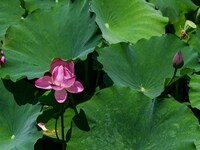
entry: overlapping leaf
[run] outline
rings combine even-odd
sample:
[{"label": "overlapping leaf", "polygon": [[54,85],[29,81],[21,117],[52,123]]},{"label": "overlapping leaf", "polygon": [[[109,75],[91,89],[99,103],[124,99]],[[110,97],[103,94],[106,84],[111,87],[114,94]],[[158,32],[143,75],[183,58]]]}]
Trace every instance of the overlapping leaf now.
[{"label": "overlapping leaf", "polygon": [[73,127],[71,140],[69,141],[67,149],[71,150],[78,149],[83,150],[90,149],[119,150],[125,149],[138,150],[161,150],[161,149],[165,150],[186,149],[191,150],[195,149],[194,143],[200,136],[200,130],[198,124],[198,120],[194,117],[192,112],[183,104],[177,102],[172,99],[167,99],[158,101],[154,101],[140,93],[125,87],[112,87],[103,90],[95,96],[89,101],[80,105],[79,108],[82,108],[85,112],[87,116],[91,130],[88,132],[84,132],[74,127]]},{"label": "overlapping leaf", "polygon": [[24,105],[28,103],[32,104],[35,103],[36,103],[36,97],[38,93],[38,89],[32,84],[25,79],[21,80],[20,80],[16,82],[13,82],[9,80],[3,80],[4,85],[7,90],[12,93],[14,97],[17,104],[20,105]]},{"label": "overlapping leaf", "polygon": [[146,95],[152,98],[159,96],[164,89],[164,84],[165,78],[169,78],[173,76],[174,69],[172,64],[172,60],[175,54],[179,49],[182,51],[185,64],[185,67],[190,67],[194,69],[200,70],[200,66],[197,60],[197,54],[184,43],[174,36],[170,35],[166,35],[162,37],[154,37],[148,40],[140,40],[139,42],[132,46],[124,43],[112,45],[99,51],[99,61],[103,64],[104,68],[103,68],[108,74],[114,82],[115,84],[120,85],[128,86],[137,90],[142,91]]},{"label": "overlapping leaf", "polygon": [[196,150],[200,150],[200,140],[199,140],[195,142]]},{"label": "overlapping leaf", "polygon": [[3,47],[4,48],[7,61],[3,68],[1,68],[0,75],[1,77],[10,76],[11,80],[15,80],[21,77],[26,76],[30,79],[34,78],[41,77],[45,71],[49,70],[49,64],[53,58],[58,57],[65,59],[74,59],[79,58],[84,59],[89,52],[93,51],[94,47],[99,43],[100,38],[94,36],[96,31],[96,27],[94,17],[90,17],[89,9],[89,5],[87,0],[80,0],[73,3],[69,3],[63,6],[59,6],[48,10],[39,10],[30,15],[22,21],[17,25],[11,27],[7,32],[6,40],[4,42]]},{"label": "overlapping leaf", "polygon": [[5,150],[21,149],[20,150],[34,149],[34,145],[38,138],[42,136],[40,132],[37,131],[36,124],[36,118],[39,114],[40,108],[39,106],[34,106],[30,104],[28,104],[21,106],[17,105],[11,93],[8,92],[4,87],[2,81],[0,81],[0,89],[1,93],[0,102],[0,122],[1,126],[0,127],[0,149]]},{"label": "overlapping leaf", "polygon": [[198,26],[196,30],[196,33],[191,35],[189,42],[190,46],[191,47],[195,49],[196,51],[200,52],[200,48],[199,50],[200,46],[200,39],[199,41],[200,35],[200,27]]},{"label": "overlapping leaf", "polygon": [[2,40],[4,38],[7,28],[11,25],[18,23],[20,21],[21,17],[24,12],[24,11],[20,6],[20,1],[18,0],[8,0],[4,1],[1,1],[0,8],[0,40]]},{"label": "overlapping leaf", "polygon": [[58,4],[62,3],[66,3],[69,1],[67,0],[24,0],[25,4],[25,8],[30,12],[31,12],[37,9],[46,9],[51,7],[58,3]]},{"label": "overlapping leaf", "polygon": [[189,85],[190,88],[189,95],[190,102],[192,107],[195,108],[200,109],[200,95],[199,97],[200,89],[200,76],[195,74],[196,75],[192,75]]},{"label": "overlapping leaf", "polygon": [[[185,15],[190,12],[194,12],[197,8],[197,6],[190,0],[181,0],[183,1],[175,0],[150,0],[150,2],[154,3],[159,10],[161,10],[163,15],[169,17],[169,20],[172,25],[173,23],[173,26],[175,30],[175,34],[178,36],[181,36],[179,35],[181,31],[184,27],[185,22],[188,18],[186,19]],[[191,18],[192,20],[192,17]]]},{"label": "overlapping leaf", "polygon": [[163,17],[162,16],[160,12],[160,11],[155,10],[149,3],[145,2],[145,0],[129,0],[128,2],[125,0],[121,0],[116,2],[115,0],[101,0],[101,2],[98,0],[93,0],[92,3],[92,8],[96,15],[96,20],[103,34],[103,36],[109,43],[128,42],[126,41],[135,43],[137,41],[142,38],[150,38],[151,36],[158,35],[158,36],[164,33],[165,31],[165,25],[167,24],[168,20],[167,18]]},{"label": "overlapping leaf", "polygon": [[171,23],[174,23],[178,21],[183,16],[187,13],[193,11],[194,11],[198,8],[197,7],[191,0],[180,0],[182,1],[176,0],[148,0],[151,2],[155,4],[158,9],[162,11],[163,15],[169,17]]}]

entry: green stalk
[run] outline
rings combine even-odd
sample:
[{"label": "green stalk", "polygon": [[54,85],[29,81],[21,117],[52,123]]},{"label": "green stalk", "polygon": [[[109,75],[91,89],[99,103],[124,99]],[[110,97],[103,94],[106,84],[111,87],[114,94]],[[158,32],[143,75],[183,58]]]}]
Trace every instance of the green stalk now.
[{"label": "green stalk", "polygon": [[95,85],[95,89],[97,87],[99,80],[100,74],[98,70],[97,75],[97,77]]},{"label": "green stalk", "polygon": [[62,150],[66,150],[65,138],[64,135],[65,135],[64,132],[64,112],[65,112],[63,108],[63,107],[62,105],[62,109],[61,120],[61,127],[62,141]]},{"label": "green stalk", "polygon": [[56,117],[55,127],[55,131],[57,139],[59,142],[60,144],[60,141],[57,130],[57,125],[58,117]]},{"label": "green stalk", "polygon": [[178,99],[178,90],[179,86],[177,81],[175,84],[175,90],[176,94],[175,92],[176,99]]},{"label": "green stalk", "polygon": [[74,110],[76,115],[78,114],[78,112],[76,108],[76,104],[73,98],[71,98],[72,106]]},{"label": "green stalk", "polygon": [[84,74],[84,84],[86,88],[84,89],[90,89],[88,85],[89,81],[88,77],[89,77],[88,71],[89,73],[89,67],[88,69],[89,62],[88,61],[90,60],[86,60],[84,63],[84,71],[85,69]]},{"label": "green stalk", "polygon": [[175,77],[176,74],[178,69],[176,68],[175,68],[173,76],[169,82],[168,82],[167,86],[169,86]]}]

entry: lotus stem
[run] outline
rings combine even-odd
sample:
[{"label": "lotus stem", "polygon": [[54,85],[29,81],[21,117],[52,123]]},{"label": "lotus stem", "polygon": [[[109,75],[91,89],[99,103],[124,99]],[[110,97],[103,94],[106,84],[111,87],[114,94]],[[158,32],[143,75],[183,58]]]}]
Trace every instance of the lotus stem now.
[{"label": "lotus stem", "polygon": [[64,134],[65,136],[64,131],[64,112],[65,112],[63,107],[62,105],[62,109],[61,120],[61,127],[62,141],[62,150],[66,150],[65,138]]},{"label": "lotus stem", "polygon": [[72,96],[71,100],[72,106],[74,110],[76,115],[78,114],[78,112],[76,108],[76,104]]},{"label": "lotus stem", "polygon": [[178,69],[176,68],[175,68],[173,76],[169,82],[168,82],[167,86],[169,86],[175,77],[176,74]]},{"label": "lotus stem", "polygon": [[55,132],[57,139],[59,142],[60,143],[61,142],[59,138],[58,134],[57,130],[58,132],[57,127],[57,125],[58,117],[56,117],[55,128]]}]

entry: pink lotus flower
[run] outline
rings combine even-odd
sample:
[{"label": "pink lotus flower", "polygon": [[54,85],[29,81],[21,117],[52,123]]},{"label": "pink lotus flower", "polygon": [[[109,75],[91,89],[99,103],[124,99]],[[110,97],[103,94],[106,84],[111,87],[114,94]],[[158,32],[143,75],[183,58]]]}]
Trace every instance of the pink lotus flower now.
[{"label": "pink lotus flower", "polygon": [[0,59],[0,69],[3,64],[4,66],[4,64],[6,60],[4,55],[4,51],[0,49],[0,56],[1,54]]},{"label": "pink lotus flower", "polygon": [[78,81],[77,82],[76,77],[74,73],[74,65],[73,61],[67,62],[66,62],[59,58],[57,58],[53,60],[50,66],[50,70],[51,76],[47,75],[43,76],[45,77],[40,78],[35,81],[35,85],[37,88],[46,89],[51,89],[55,90],[54,96],[58,103],[62,103],[67,99],[68,93],[66,92],[73,93],[79,93],[83,91],[84,89],[83,85]]}]

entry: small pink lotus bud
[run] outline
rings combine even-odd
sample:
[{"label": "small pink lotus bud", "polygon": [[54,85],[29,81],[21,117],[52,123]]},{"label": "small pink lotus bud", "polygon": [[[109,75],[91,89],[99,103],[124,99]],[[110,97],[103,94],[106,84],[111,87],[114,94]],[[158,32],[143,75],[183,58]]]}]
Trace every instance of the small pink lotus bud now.
[{"label": "small pink lotus bud", "polygon": [[0,49],[0,53],[3,57],[4,54],[4,51]]},{"label": "small pink lotus bud", "polygon": [[49,129],[46,128],[44,123],[41,122],[37,124],[43,131],[47,131]]},{"label": "small pink lotus bud", "polygon": [[3,66],[6,60],[4,55],[4,51],[0,49],[0,69],[2,66],[2,64]]},{"label": "small pink lotus bud", "polygon": [[4,65],[5,61],[6,61],[5,56],[1,56],[3,57],[0,57],[0,68]]},{"label": "small pink lotus bud", "polygon": [[173,67],[177,69],[181,68],[184,64],[184,63],[181,51],[179,50],[175,55],[173,59]]},{"label": "small pink lotus bud", "polygon": [[0,63],[3,64],[4,64],[6,60],[5,57],[6,56],[2,56],[0,60]]}]

